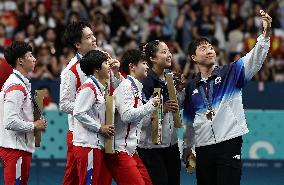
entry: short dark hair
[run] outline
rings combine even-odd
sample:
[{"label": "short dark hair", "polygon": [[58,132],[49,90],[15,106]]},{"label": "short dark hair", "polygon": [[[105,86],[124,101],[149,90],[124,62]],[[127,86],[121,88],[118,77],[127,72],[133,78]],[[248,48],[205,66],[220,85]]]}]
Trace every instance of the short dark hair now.
[{"label": "short dark hair", "polygon": [[98,50],[92,50],[90,51],[84,55],[80,62],[80,66],[82,71],[88,76],[89,75],[93,75],[94,70],[97,69],[101,69],[102,63],[108,60],[108,56],[103,52]]},{"label": "short dark hair", "polygon": [[203,37],[196,39],[191,42],[188,46],[188,54],[191,58],[191,55],[195,55],[196,53],[196,51],[197,47],[201,45],[201,44],[210,43],[210,42],[207,38]]},{"label": "short dark hair", "polygon": [[10,64],[14,69],[16,66],[16,62],[18,58],[24,57],[25,54],[29,52],[32,52],[32,47],[28,44],[26,42],[20,41],[16,41],[12,43],[12,45],[7,48],[4,52],[4,56],[8,64]]},{"label": "short dark hair", "polygon": [[75,45],[76,42],[81,42],[83,31],[84,28],[87,27],[91,28],[90,24],[86,22],[82,21],[78,21],[80,22],[73,22],[67,25],[67,29],[66,27],[63,37],[63,41],[68,45],[74,49],[76,51],[78,50]]},{"label": "short dark hair", "polygon": [[141,61],[145,59],[144,55],[143,54],[140,50],[136,49],[131,49],[133,50],[129,50],[124,53],[121,60],[121,67],[123,71],[124,71],[126,75],[130,75],[129,64],[133,63],[132,64],[136,65]]},{"label": "short dark hair", "polygon": [[152,67],[152,63],[150,59],[151,57],[155,57],[158,50],[158,47],[161,41],[159,40],[154,40],[147,43],[143,44],[140,45],[140,49],[143,53],[146,61],[147,61],[150,66],[151,67]]}]

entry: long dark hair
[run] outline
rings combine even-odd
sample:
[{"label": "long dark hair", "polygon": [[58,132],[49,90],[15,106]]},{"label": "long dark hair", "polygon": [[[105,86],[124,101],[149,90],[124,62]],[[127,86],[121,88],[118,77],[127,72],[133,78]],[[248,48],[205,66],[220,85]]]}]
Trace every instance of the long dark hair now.
[{"label": "long dark hair", "polygon": [[141,44],[139,48],[143,52],[144,58],[148,63],[148,65],[152,68],[153,65],[151,59],[149,58],[154,57],[155,57],[158,50],[158,48],[159,44],[163,41],[158,40],[154,40],[147,43],[143,44]]}]

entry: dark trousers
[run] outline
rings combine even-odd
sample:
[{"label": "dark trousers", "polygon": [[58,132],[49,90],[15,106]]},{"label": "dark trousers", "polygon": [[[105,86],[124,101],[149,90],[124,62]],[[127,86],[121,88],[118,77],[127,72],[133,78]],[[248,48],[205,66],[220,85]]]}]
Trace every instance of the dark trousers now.
[{"label": "dark trousers", "polygon": [[180,154],[178,146],[178,144],[176,144],[169,147],[163,148],[144,149],[140,148],[137,149],[139,156],[142,160],[147,169],[148,172],[151,178],[153,185],[180,185],[180,171],[181,167]]},{"label": "dark trousers", "polygon": [[196,147],[196,171],[197,185],[240,185],[241,176],[242,170],[241,153],[242,141],[242,137],[237,137],[220,143],[201,147]]}]

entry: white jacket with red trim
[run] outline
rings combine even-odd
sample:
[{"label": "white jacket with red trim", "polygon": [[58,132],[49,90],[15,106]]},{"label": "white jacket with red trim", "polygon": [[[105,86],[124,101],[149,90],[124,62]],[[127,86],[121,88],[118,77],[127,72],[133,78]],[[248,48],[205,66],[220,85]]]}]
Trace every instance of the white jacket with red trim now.
[{"label": "white jacket with red trim", "polygon": [[[19,71],[13,69],[13,72],[6,81],[3,86],[0,95],[0,147],[15,149],[26,151],[32,153],[35,151],[34,128],[34,124],[33,105],[31,99],[31,93],[30,95],[31,86],[28,79],[23,76]],[[18,74],[22,78],[24,82],[22,82],[14,73]]]},{"label": "white jacket with red trim", "polygon": [[115,115],[115,150],[127,152],[129,155],[133,155],[138,145],[140,137],[142,124],[143,120],[147,117],[150,117],[152,112],[156,109],[154,106],[152,101],[148,101],[147,103],[143,105],[142,100],[142,90],[143,86],[141,82],[134,78],[135,77],[128,76],[128,78],[132,78],[137,87],[138,91],[137,93],[133,85],[129,79],[125,79],[116,89],[114,92],[116,107],[119,113]]},{"label": "white jacket with red trim", "polygon": [[76,146],[96,148],[102,149],[104,146],[104,138],[99,132],[100,127],[105,123],[105,110],[104,87],[97,79],[98,85],[97,87],[91,78],[87,78],[87,80],[79,87],[75,102],[73,115],[74,117],[73,144]]},{"label": "white jacket with red trim", "polygon": [[[68,118],[69,130],[73,132],[74,122],[73,112],[74,108],[74,104],[76,96],[76,92],[81,85],[83,83],[84,83],[87,78],[87,77],[82,70],[81,70],[79,61],[82,56],[80,54],[76,54],[70,61],[67,66],[61,73],[60,94],[60,100],[59,107],[60,105],[60,110],[67,113],[68,114]],[[119,84],[123,79],[123,78],[120,74],[120,78],[118,80],[112,73],[110,82],[111,81],[113,88],[117,87]]]},{"label": "white jacket with red trim", "polygon": [[76,91],[87,78],[86,76],[81,69],[79,63],[79,61],[82,56],[78,54],[71,59],[66,68],[61,72],[61,77],[60,75],[61,80],[60,87],[60,101],[59,106],[60,104],[60,110],[67,113],[68,114],[68,118],[69,130],[73,132],[74,123],[74,119],[72,115],[73,114],[74,104],[76,96]]}]

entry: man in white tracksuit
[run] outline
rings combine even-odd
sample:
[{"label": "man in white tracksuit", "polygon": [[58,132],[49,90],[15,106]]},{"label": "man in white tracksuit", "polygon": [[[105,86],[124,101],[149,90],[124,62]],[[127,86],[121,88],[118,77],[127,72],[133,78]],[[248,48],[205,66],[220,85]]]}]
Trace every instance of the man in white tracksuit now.
[{"label": "man in white tracksuit", "polygon": [[[40,131],[46,129],[46,124],[44,119],[34,121],[34,106],[31,95],[31,85],[27,77],[29,72],[34,70],[36,60],[32,54],[32,47],[24,42],[14,42],[11,46],[7,48],[4,55],[7,63],[11,65],[13,69],[13,72],[6,81],[3,86],[0,95],[0,159],[2,160],[4,168],[4,185],[15,185],[16,182],[22,185],[27,185],[29,176],[30,164],[32,158],[32,154],[35,150],[35,142],[34,131],[36,130]],[[17,170],[16,166],[18,166],[21,173],[16,176]]]}]

